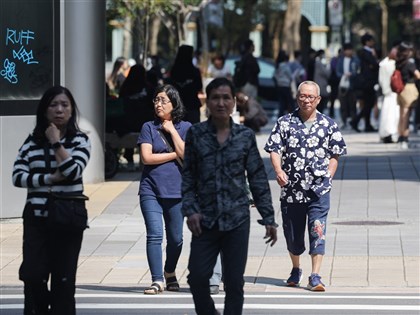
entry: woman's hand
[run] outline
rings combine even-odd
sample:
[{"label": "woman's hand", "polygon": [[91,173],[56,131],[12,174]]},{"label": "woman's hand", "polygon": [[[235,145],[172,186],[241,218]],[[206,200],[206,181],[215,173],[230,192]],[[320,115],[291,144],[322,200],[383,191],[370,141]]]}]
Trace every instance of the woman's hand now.
[{"label": "woman's hand", "polygon": [[54,123],[50,123],[45,132],[45,135],[49,142],[52,144],[59,142],[60,138],[60,131]]},{"label": "woman's hand", "polygon": [[162,123],[162,129],[170,134],[173,141],[174,146],[174,150],[176,154],[179,158],[183,159],[184,155],[184,151],[185,145],[184,141],[180,136],[174,125],[172,120],[163,120]]},{"label": "woman's hand", "polygon": [[167,132],[171,134],[175,131],[176,133],[176,130],[173,124],[172,120],[164,120],[162,123],[162,129]]},{"label": "woman's hand", "polygon": [[50,174],[50,179],[52,183],[56,183],[61,181],[65,179],[65,177],[58,169],[52,174]]}]

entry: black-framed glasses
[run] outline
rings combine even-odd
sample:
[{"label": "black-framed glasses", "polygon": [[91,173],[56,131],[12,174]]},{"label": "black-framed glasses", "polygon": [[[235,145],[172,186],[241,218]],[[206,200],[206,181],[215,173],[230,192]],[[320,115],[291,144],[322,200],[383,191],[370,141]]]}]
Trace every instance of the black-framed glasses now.
[{"label": "black-framed glasses", "polygon": [[171,102],[169,99],[164,98],[160,97],[157,97],[153,99],[153,102],[156,106],[156,104],[161,103],[163,105],[165,105]]},{"label": "black-framed glasses", "polygon": [[311,102],[315,101],[319,96],[310,95],[300,94],[299,93],[298,98],[301,101],[305,101],[307,99]]}]

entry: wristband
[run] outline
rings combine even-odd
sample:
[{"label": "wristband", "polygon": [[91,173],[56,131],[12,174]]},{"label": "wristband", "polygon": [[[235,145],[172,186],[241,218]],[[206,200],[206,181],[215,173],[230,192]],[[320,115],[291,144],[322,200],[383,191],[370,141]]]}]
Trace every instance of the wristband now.
[{"label": "wristband", "polygon": [[60,142],[55,142],[57,143],[52,144],[52,148],[55,150],[59,149],[62,145]]}]

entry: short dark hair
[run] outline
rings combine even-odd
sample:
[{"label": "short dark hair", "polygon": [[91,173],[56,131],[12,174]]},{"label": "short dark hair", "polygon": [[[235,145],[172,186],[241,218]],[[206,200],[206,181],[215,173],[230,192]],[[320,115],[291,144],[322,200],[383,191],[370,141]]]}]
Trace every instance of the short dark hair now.
[{"label": "short dark hair", "polygon": [[392,49],[394,47],[398,47],[402,42],[402,40],[401,39],[397,39],[393,41],[391,45]]},{"label": "short dark hair", "polygon": [[282,62],[288,61],[289,60],[289,56],[286,52],[285,50],[279,50],[276,60],[276,64],[278,64]]},{"label": "short dark hair", "polygon": [[373,40],[374,40],[374,38],[371,34],[367,33],[366,33],[362,36],[361,37],[361,42],[364,46],[368,41]]},{"label": "short dark hair", "polygon": [[52,101],[57,95],[64,94],[69,98],[72,107],[71,116],[67,124],[66,133],[65,137],[74,137],[80,130],[77,122],[78,118],[78,109],[74,98],[70,90],[62,86],[58,85],[50,88],[45,91],[38,105],[36,115],[36,125],[33,131],[33,135],[36,141],[42,143],[48,140],[45,135],[45,132],[49,125],[46,115],[47,110]]},{"label": "short dark hair", "polygon": [[247,51],[254,45],[253,41],[250,39],[248,39],[244,41],[243,46],[244,50]]},{"label": "short dark hair", "polygon": [[172,104],[173,108],[171,115],[173,122],[176,123],[182,120],[183,116],[184,118],[185,110],[184,105],[178,91],[174,86],[169,84],[166,84],[161,86],[157,87],[154,93],[153,98],[155,98],[159,93],[164,92],[168,97]]},{"label": "short dark hair", "polygon": [[347,42],[348,43],[344,43],[342,48],[343,52],[345,50],[349,50],[353,49],[353,45],[351,43]]},{"label": "short dark hair", "polygon": [[206,89],[206,93],[207,97],[209,97],[212,91],[220,87],[221,86],[227,86],[230,88],[233,98],[235,95],[235,88],[231,80],[228,79],[224,77],[214,78],[207,86]]}]

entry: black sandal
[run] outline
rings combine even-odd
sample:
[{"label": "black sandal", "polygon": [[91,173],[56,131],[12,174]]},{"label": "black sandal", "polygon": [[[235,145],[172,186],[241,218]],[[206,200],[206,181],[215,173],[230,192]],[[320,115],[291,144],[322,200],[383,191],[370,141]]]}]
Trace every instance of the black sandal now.
[{"label": "black sandal", "polygon": [[162,292],[163,292],[163,286],[159,283],[157,282],[153,282],[151,285],[144,290],[144,294],[152,295],[156,295]]},{"label": "black sandal", "polygon": [[166,273],[165,271],[164,275],[165,275],[166,286],[166,290],[169,291],[178,292],[180,289],[180,287],[176,277],[175,272],[171,273]]}]

